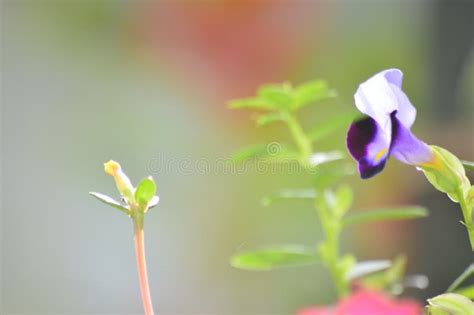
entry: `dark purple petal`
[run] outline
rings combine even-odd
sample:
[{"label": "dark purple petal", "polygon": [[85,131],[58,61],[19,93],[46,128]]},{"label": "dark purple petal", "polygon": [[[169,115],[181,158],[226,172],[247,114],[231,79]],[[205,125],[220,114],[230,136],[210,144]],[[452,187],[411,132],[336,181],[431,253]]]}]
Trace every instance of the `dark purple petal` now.
[{"label": "dark purple petal", "polygon": [[383,157],[380,161],[375,163],[372,161],[366,158],[364,158],[358,161],[358,170],[361,178],[363,179],[367,179],[371,177],[372,177],[380,172],[384,169],[387,158],[388,157]]},{"label": "dark purple petal", "polygon": [[395,112],[391,114],[392,128],[392,138],[390,150],[390,155],[392,155],[403,163],[414,165],[418,165],[432,161],[433,157],[433,153],[427,144],[420,140],[398,120]]},{"label": "dark purple petal", "polygon": [[390,142],[386,137],[381,128],[373,118],[367,117],[353,123],[349,129],[347,136],[347,146],[350,153],[358,163],[358,168],[361,178],[367,178],[371,177],[383,170],[389,152]]}]

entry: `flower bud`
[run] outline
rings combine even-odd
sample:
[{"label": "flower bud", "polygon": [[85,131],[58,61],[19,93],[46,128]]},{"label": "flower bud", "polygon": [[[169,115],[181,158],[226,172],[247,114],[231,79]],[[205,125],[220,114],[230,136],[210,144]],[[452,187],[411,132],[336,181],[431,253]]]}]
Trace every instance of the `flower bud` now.
[{"label": "flower bud", "polygon": [[458,203],[460,198],[465,199],[470,187],[470,183],[465,173],[465,170],[460,160],[454,155],[448,151],[440,147],[434,146],[430,146],[433,153],[433,159],[431,162],[423,164],[419,166],[424,173],[430,183],[438,190],[448,194],[448,196],[454,201]]},{"label": "flower bud", "polygon": [[446,293],[435,297],[428,300],[427,313],[430,315],[435,315],[468,314],[472,314],[474,307],[474,303],[466,297],[458,294],[450,293]]},{"label": "flower bud", "polygon": [[117,161],[110,160],[104,164],[104,170],[106,174],[113,176],[117,187],[122,196],[126,199],[127,203],[131,203],[135,202],[134,197],[134,188],[130,180],[127,176],[122,170],[120,165]]}]

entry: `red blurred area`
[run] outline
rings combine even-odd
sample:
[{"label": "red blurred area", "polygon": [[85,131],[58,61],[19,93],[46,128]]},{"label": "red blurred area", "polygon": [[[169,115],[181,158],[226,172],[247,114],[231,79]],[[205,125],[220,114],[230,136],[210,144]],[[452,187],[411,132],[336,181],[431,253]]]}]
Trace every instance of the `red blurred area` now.
[{"label": "red blurred area", "polygon": [[195,87],[223,100],[233,97],[248,95],[253,92],[258,85],[267,82],[284,81],[289,71],[293,69],[307,50],[309,43],[314,47],[314,43],[320,42],[317,38],[322,37],[325,24],[321,18],[327,15],[323,6],[311,1],[288,2],[284,1],[235,1],[227,1],[173,2],[167,1],[150,3],[142,7],[139,17],[139,29],[146,47],[150,49],[161,67],[165,67],[174,75],[177,71],[179,77],[185,80],[185,84]]}]

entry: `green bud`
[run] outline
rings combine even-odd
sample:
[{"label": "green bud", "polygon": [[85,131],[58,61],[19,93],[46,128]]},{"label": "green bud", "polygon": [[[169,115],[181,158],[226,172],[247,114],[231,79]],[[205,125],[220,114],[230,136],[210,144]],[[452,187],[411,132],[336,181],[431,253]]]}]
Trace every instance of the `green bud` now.
[{"label": "green bud", "polygon": [[429,315],[454,315],[452,314],[461,315],[474,315],[474,303],[466,297],[458,294],[450,293],[445,294],[439,295],[433,298],[428,300],[427,313]]},{"label": "green bud", "polygon": [[469,180],[466,175],[465,170],[460,160],[455,155],[440,147],[434,146],[430,146],[434,156],[432,162],[424,164],[419,166],[424,173],[430,183],[438,190],[448,194],[451,199],[456,202],[459,202],[459,192],[463,193],[461,198],[465,198],[471,186]]}]

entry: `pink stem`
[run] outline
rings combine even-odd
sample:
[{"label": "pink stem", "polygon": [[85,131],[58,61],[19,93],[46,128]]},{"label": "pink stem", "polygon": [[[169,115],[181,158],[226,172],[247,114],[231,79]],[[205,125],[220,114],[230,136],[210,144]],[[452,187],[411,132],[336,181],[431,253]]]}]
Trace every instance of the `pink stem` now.
[{"label": "pink stem", "polygon": [[154,315],[153,307],[150,292],[148,280],[145,253],[144,242],[144,238],[143,219],[137,218],[134,221],[134,227],[135,233],[134,237],[135,243],[135,248],[137,265],[140,287],[140,288],[145,315]]}]

